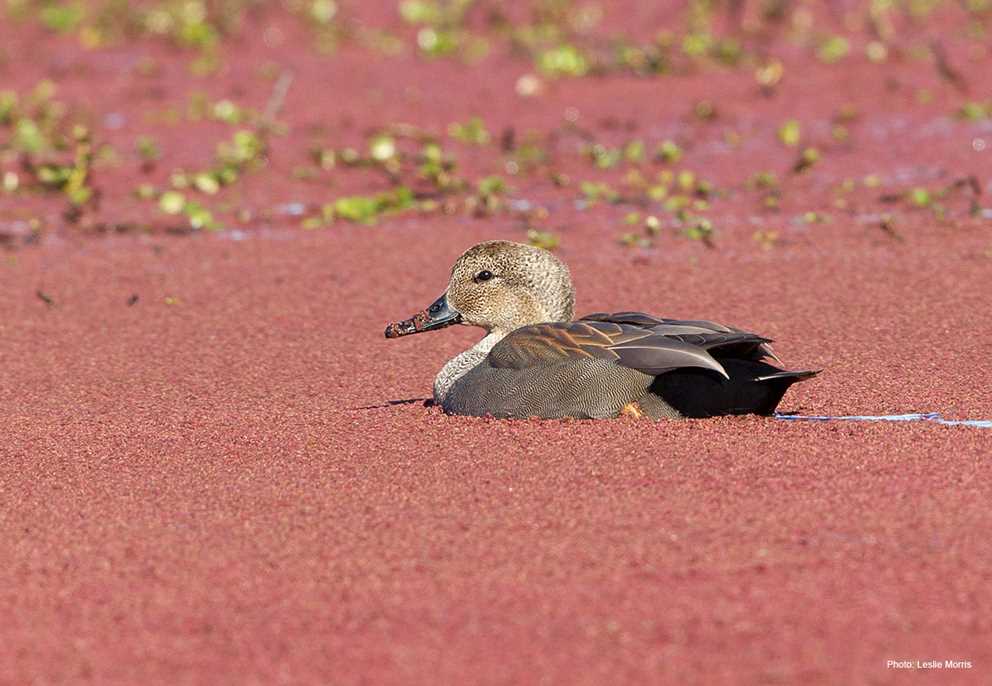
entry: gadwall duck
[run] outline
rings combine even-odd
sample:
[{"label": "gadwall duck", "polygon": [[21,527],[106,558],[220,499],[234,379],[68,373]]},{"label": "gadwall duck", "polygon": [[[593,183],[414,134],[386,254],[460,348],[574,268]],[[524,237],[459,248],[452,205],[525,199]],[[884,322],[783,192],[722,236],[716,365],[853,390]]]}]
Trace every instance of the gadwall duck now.
[{"label": "gadwall duck", "polygon": [[509,241],[487,241],[471,247],[454,263],[447,291],[426,310],[385,328],[388,339],[460,324],[483,327],[487,334],[480,342],[447,362],[434,380],[434,401],[449,414],[514,418],[611,418],[623,415],[656,419],[741,414],[772,414],[789,385],[817,374],[812,371],[784,371],[764,361],[775,358],[765,337],[711,322],[662,319],[637,312],[597,313],[573,321],[574,292],[568,268],[549,251]]}]

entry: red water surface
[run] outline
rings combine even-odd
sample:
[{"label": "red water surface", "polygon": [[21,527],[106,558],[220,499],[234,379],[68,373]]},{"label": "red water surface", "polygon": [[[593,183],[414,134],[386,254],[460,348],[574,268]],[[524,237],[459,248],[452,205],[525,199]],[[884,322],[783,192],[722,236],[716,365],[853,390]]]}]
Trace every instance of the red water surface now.
[{"label": "red water surface", "polygon": [[[0,450],[0,482],[4,495],[0,557],[6,566],[0,663],[5,683],[645,683],[897,683],[908,675],[885,669],[886,659],[971,659],[973,670],[912,675],[938,683],[985,683],[992,658],[991,432],[933,425],[820,424],[737,418],[672,423],[499,421],[449,417],[408,399],[425,398],[439,365],[474,338],[469,330],[451,330],[394,341],[382,339],[383,322],[427,303],[443,288],[447,264],[474,239],[511,234],[493,227],[449,220],[264,238],[118,239],[21,252],[3,268],[2,311],[4,440]],[[572,266],[585,309],[644,308],[679,316],[709,316],[771,334],[789,365],[825,368],[823,376],[790,390],[783,408],[814,413],[875,413],[938,410],[954,416],[988,417],[989,322],[979,314],[990,266],[955,250],[926,254],[911,248],[795,251],[743,260],[719,252],[695,264],[684,247],[636,265],[619,248],[596,252],[595,226],[581,226],[561,254]],[[34,295],[39,287],[56,302],[49,308]]]},{"label": "red water surface", "polygon": [[[673,422],[500,421],[449,417],[424,404],[439,366],[480,336],[463,327],[387,342],[382,327],[427,306],[444,290],[451,261],[475,241],[526,235],[510,217],[398,216],[371,228],[341,224],[310,232],[275,211],[264,221],[215,235],[88,237],[59,225],[38,245],[0,254],[0,579],[0,684],[200,684],[988,684],[992,678],[992,431],[930,424],[798,423],[759,417]],[[650,250],[629,250],[616,241],[627,208],[577,208],[574,189],[553,190],[545,179],[513,179],[516,197],[545,205],[577,287],[580,312],[634,309],[671,317],[713,319],[768,335],[787,367],[825,371],[788,392],[781,409],[809,414],[878,414],[937,411],[954,418],[990,419],[992,239],[987,218],[967,215],[952,196],[950,218],[877,201],[877,194],[974,175],[988,184],[987,124],[953,120],[954,88],[910,63],[829,67],[799,60],[778,97],[765,99],[748,79],[720,71],[660,80],[620,77],[554,82],[540,99],[507,96],[527,66],[497,54],[485,74],[457,64],[344,52],[331,61],[285,44],[278,54],[297,74],[283,113],[293,130],[262,172],[247,176],[237,201],[265,209],[284,202],[321,203],[348,189],[370,190],[350,177],[307,187],[289,178],[310,142],[309,126],[324,120],[332,141],[362,140],[362,132],[398,119],[437,129],[482,111],[493,128],[553,130],[571,106],[598,136],[623,140],[615,122],[627,120],[647,140],[677,136],[687,149],[686,165],[717,182],[715,249],[666,232]],[[104,133],[123,145],[142,130],[143,113],[185,101],[183,66],[168,66],[158,96],[126,67],[142,51],[84,54],[64,39],[48,39],[48,52],[15,76],[26,84],[72,57],[78,66],[57,72],[64,97],[90,98],[99,113],[127,112],[125,131]],[[796,154],[775,142],[778,124],[796,115],[823,140],[836,107],[850,100],[861,112],[850,146],[831,148],[814,170],[790,182],[779,214],[764,214],[744,183],[755,170],[772,168],[785,178]],[[218,133],[180,127],[159,132],[166,155],[159,170],[209,164]],[[247,40],[232,67],[201,87],[264,102],[272,83],[251,78],[261,48]],[[127,167],[102,171],[109,208],[141,217],[151,210],[126,199],[139,178]],[[857,191],[846,211],[833,210],[833,190],[844,178],[877,173],[884,188]],[[887,668],[886,660],[970,660],[972,669],[907,672]],[[692,122],[685,115],[699,98],[711,98],[723,113],[717,123]],[[989,76],[978,63],[959,62],[975,93],[987,91]],[[594,174],[573,150],[559,167],[578,180]],[[741,148],[720,147],[725,128],[745,132]],[[796,221],[796,213],[827,208],[829,223]],[[770,250],[752,238],[758,227],[779,231]],[[897,238],[880,229],[881,212],[894,213]],[[938,98],[921,106],[913,89],[925,86]],[[486,172],[482,155],[466,164]]]}]

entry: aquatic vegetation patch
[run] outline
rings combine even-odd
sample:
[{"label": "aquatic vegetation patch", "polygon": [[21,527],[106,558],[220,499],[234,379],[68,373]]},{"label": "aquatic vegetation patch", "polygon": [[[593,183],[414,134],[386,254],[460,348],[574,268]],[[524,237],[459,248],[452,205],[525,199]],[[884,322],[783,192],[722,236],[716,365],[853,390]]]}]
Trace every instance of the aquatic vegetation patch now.
[{"label": "aquatic vegetation patch", "polygon": [[980,216],[982,210],[980,199],[982,195],[981,182],[974,176],[967,176],[936,187],[915,186],[900,192],[884,194],[878,198],[881,203],[900,205],[905,208],[928,211],[938,220],[947,219],[951,213],[951,203],[963,201],[967,207],[967,215],[974,217]]},{"label": "aquatic vegetation patch", "polygon": [[[736,10],[733,4],[691,0],[654,28],[615,21],[615,7],[597,0],[537,0],[512,6],[492,0],[402,0],[370,13],[346,0],[226,1],[153,0],[144,3],[7,0],[0,12],[75,54],[125,44],[139,47],[125,75],[134,80],[134,94],[163,102],[142,112],[82,112],[59,101],[52,81],[30,90],[0,92],[0,195],[6,199],[57,200],[60,215],[82,227],[104,225],[206,229],[286,218],[309,229],[346,223],[372,225],[403,212],[455,214],[482,219],[505,216],[525,235],[549,233],[545,218],[563,209],[601,213],[626,245],[650,245],[673,237],[715,246],[721,232],[741,231],[761,250],[789,242],[787,232],[826,228],[828,213],[860,213],[876,202],[889,207],[870,221],[887,235],[903,237],[904,215],[927,212],[940,219],[984,216],[979,196],[986,179],[948,182],[935,175],[894,181],[891,166],[862,178],[843,179],[845,157],[880,133],[864,126],[857,107],[830,103],[821,112],[776,107],[809,68],[821,76],[835,69],[882,69],[894,63],[912,66],[885,81],[885,87],[913,106],[935,106],[951,92],[940,127],[959,127],[979,153],[990,108],[973,78],[991,10],[977,1],[963,4],[960,34],[930,40],[929,19],[949,9],[946,0],[854,3],[839,22],[820,6],[775,2]],[[413,62],[426,75],[433,69],[489,80],[489,69],[510,69],[492,82],[536,112],[560,105],[535,131],[496,113],[484,117],[478,102],[428,126],[382,120],[374,111],[328,123],[277,118],[293,76],[290,66],[268,58],[220,88],[207,79],[181,95],[168,89],[175,61],[201,75],[227,72],[229,55],[244,55],[248,35],[276,56],[307,35],[292,51],[317,51],[330,68],[339,45],[377,59]],[[618,77],[637,89],[676,94],[662,116],[580,113],[571,94]],[[767,104],[775,113],[768,118],[752,116],[718,88],[690,87],[682,98],[678,79],[720,78],[725,69],[760,111]],[[137,220],[115,188],[101,189],[105,169],[114,179],[133,169],[132,200],[153,218]],[[742,201],[758,205],[746,228],[720,219],[725,203]],[[279,199],[256,193],[258,171],[279,173]],[[419,76],[406,85],[412,102],[431,92]],[[188,128],[199,159],[174,134]],[[51,214],[15,219],[54,225]],[[714,163],[722,172],[706,180],[699,173]],[[952,181],[966,172],[943,170]],[[13,57],[0,52],[0,68]]]},{"label": "aquatic vegetation patch", "polygon": [[8,194],[39,192],[58,195],[66,201],[62,215],[70,224],[78,221],[86,208],[99,202],[100,193],[94,182],[94,167],[101,157],[113,156],[112,150],[96,144],[89,126],[71,113],[65,104],[55,99],[56,87],[51,81],[42,81],[26,94],[9,91],[0,92],[0,131],[7,130],[7,142],[0,142],[0,165],[6,167],[15,160],[18,167],[3,169],[3,190]]}]

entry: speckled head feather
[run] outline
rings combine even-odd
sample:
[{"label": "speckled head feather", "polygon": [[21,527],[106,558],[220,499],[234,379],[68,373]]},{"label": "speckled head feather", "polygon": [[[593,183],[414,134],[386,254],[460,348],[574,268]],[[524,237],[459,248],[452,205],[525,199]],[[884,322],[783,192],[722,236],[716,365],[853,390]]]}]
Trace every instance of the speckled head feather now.
[{"label": "speckled head feather", "polygon": [[571,321],[573,315],[574,291],[568,267],[550,252],[525,244],[508,241],[488,241],[473,246],[458,259],[453,267],[447,291],[447,303],[461,314],[462,323],[478,326],[490,331],[507,333],[520,327],[535,323]]}]

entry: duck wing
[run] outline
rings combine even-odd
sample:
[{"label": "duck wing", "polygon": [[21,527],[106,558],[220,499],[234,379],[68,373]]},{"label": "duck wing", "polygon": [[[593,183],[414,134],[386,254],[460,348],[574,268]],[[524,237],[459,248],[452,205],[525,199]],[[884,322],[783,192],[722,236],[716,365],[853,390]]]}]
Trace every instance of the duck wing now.
[{"label": "duck wing", "polygon": [[765,340],[745,332],[721,332],[668,334],[638,325],[608,321],[581,320],[573,322],[538,324],[517,329],[494,346],[488,357],[489,366],[499,369],[522,369],[539,366],[548,367],[595,359],[611,361],[621,366],[655,376],[677,369],[690,368],[709,370],[729,379],[723,365],[709,352],[720,348],[761,345]]},{"label": "duck wing", "polygon": [[712,350],[716,358],[727,357],[757,361],[768,358],[781,363],[770,346],[771,340],[741,329],[705,320],[681,320],[656,317],[640,312],[621,312],[617,313],[595,313],[582,317],[579,321],[609,322],[624,325],[646,328],[657,334],[675,338],[698,345],[707,350]]}]

